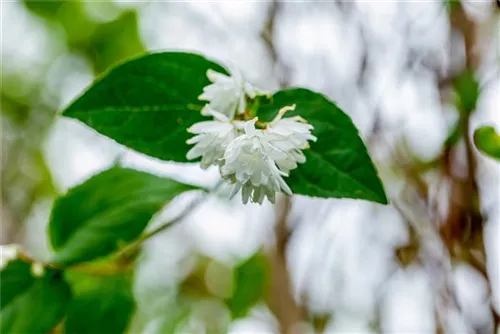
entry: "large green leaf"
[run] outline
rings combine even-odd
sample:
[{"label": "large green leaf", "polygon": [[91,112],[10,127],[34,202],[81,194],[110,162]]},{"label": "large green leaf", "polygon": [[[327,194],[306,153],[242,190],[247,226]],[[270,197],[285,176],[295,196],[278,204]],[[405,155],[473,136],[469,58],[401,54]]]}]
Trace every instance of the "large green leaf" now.
[{"label": "large green leaf", "polygon": [[90,178],[85,182],[73,188],[65,195],[57,200],[53,208],[49,228],[51,243],[56,252],[53,261],[57,263],[69,264],[91,260],[107,255],[118,249],[120,245],[133,240],[139,236],[153,215],[159,210],[170,200],[181,193],[195,188],[169,179],[134,170],[116,166]]},{"label": "large green leaf", "polygon": [[497,160],[500,160],[500,135],[497,134],[493,126],[483,126],[479,128],[474,132],[474,140],[475,144],[480,151],[486,155]]},{"label": "large green leaf", "polygon": [[67,283],[63,279],[60,272],[52,270],[48,270],[40,277],[35,277],[31,275],[30,264],[17,260],[9,263],[0,273],[1,304],[0,315],[0,332],[6,334],[11,333],[15,334],[24,333],[46,333],[58,324],[62,319],[71,297],[70,289]]},{"label": "large green leaf", "polygon": [[88,334],[103,333],[109,334],[116,333],[124,333],[126,329],[135,306],[131,290],[131,283],[125,276],[95,277],[80,274],[69,278],[73,288],[74,297],[70,305],[65,322],[65,333],[90,333]]},{"label": "large green leaf", "polygon": [[350,118],[335,104],[322,95],[306,89],[297,88],[277,92],[272,99],[272,103],[261,105],[258,114],[260,121],[271,121],[281,107],[296,104],[296,109],[287,113],[286,117],[297,115],[301,116],[314,126],[313,134],[318,138],[317,142],[311,143],[310,149],[304,151],[307,161],[291,172],[286,180],[295,194],[329,198],[351,198],[367,200],[387,204],[386,194],[365,146]]},{"label": "large green leaf", "polygon": [[193,124],[206,119],[199,113],[204,104],[197,99],[204,87],[209,84],[206,74],[207,69],[213,69],[219,72],[227,73],[221,66],[197,54],[177,52],[168,52],[147,55],[116,67],[96,82],[64,111],[62,115],[78,119],[99,132],[132,149],[160,159],[187,162],[186,155],[190,147],[185,142],[191,135],[185,130]]}]

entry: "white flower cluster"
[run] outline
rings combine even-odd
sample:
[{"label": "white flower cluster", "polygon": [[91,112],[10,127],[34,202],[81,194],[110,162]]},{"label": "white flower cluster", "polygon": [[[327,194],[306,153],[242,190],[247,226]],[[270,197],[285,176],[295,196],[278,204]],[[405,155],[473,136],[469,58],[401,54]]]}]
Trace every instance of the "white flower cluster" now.
[{"label": "white flower cluster", "polygon": [[205,169],[213,165],[218,166],[222,177],[234,185],[231,196],[234,196],[241,188],[243,203],[247,203],[249,199],[253,202],[262,203],[265,196],[274,204],[277,193],[282,191],[291,196],[291,190],[282,177],[288,177],[290,171],[296,168],[299,163],[304,163],[306,159],[302,151],[309,147],[308,141],[315,141],[316,137],[311,134],[312,126],[299,116],[283,118],[286,112],[295,108],[295,106],[289,106],[281,109],[275,119],[265,125],[263,129],[256,129],[257,118],[245,121],[238,119],[245,115],[247,99],[252,99],[263,93],[244,80],[242,74],[234,70],[231,77],[208,69],[207,76],[212,83],[205,87],[199,99],[208,102],[201,112],[206,116],[212,116],[213,120],[196,123],[187,130],[196,135],[186,142],[194,145],[187,154],[188,159],[201,158],[201,167]]}]

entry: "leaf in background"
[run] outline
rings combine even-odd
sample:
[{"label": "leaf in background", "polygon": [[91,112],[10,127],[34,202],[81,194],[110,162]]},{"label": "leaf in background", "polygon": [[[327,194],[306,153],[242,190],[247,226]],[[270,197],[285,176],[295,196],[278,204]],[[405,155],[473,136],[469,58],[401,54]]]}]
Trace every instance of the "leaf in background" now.
[{"label": "leaf in background", "polygon": [[69,308],[67,316],[64,325],[66,333],[87,333],[91,334],[100,333],[112,334],[113,333],[125,333],[128,324],[133,312],[135,305],[131,290],[131,283],[126,276],[93,277],[81,274],[67,277],[71,283],[74,296]]},{"label": "leaf in background", "polygon": [[297,88],[278,92],[273,96],[271,105],[262,105],[258,112],[259,120],[264,121],[269,121],[274,118],[280,108],[291,105],[296,104],[296,109],[287,113],[286,117],[297,115],[301,116],[314,126],[313,134],[319,139],[311,144],[310,149],[304,150],[307,161],[291,172],[289,177],[285,179],[295,194],[328,198],[351,198],[367,200],[384,204],[388,203],[384,189],[365,146],[349,116],[337,106],[322,95],[306,89]]},{"label": "leaf in background", "polygon": [[460,0],[443,0],[444,4],[449,12],[454,11],[460,4]]},{"label": "leaf in background", "polygon": [[58,324],[62,319],[64,315],[71,298],[71,292],[69,286],[63,279],[60,272],[47,269],[42,277],[33,277],[30,269],[32,265],[22,261],[16,260],[9,263],[0,273],[1,308],[0,309],[0,332],[5,334],[10,333],[16,334],[21,333],[46,333]]},{"label": "leaf in background", "polygon": [[129,58],[145,51],[145,49],[140,38],[138,30],[138,24],[137,13],[134,11],[124,11],[116,20],[99,25],[92,37],[91,44],[87,49],[87,53],[93,61],[96,73],[101,73],[109,67],[124,59]]},{"label": "leaf in background", "polygon": [[495,130],[492,126],[482,126],[475,130],[474,135],[474,142],[477,148],[484,154],[497,160],[500,160],[500,135],[497,134]]},{"label": "leaf in background", "polygon": [[479,84],[474,76],[474,73],[471,71],[466,71],[460,75],[453,83],[454,88],[458,98],[457,105],[460,112],[467,114],[474,112],[476,108],[477,102],[479,95]]},{"label": "leaf in background", "polygon": [[54,20],[57,16],[57,14],[60,9],[67,1],[53,0],[42,1],[28,0],[23,0],[23,4],[25,5],[28,10],[35,14],[50,20]]},{"label": "leaf in background", "polygon": [[263,299],[269,283],[269,265],[265,257],[258,253],[236,267],[234,271],[234,285],[235,287],[233,295],[227,302],[229,308],[234,319],[235,318],[244,317],[247,313],[259,300]]},{"label": "leaf in background", "polygon": [[206,118],[201,115],[200,111],[204,104],[198,98],[204,88],[209,82],[205,73],[209,69],[227,73],[221,66],[197,54],[178,52],[166,52],[146,55],[116,67],[96,82],[64,111],[62,115],[80,120],[97,131],[132,149],[163,160],[170,160],[187,163],[186,154],[190,148],[185,142],[191,136],[186,130],[189,126]]},{"label": "leaf in background", "polygon": [[117,250],[120,244],[132,241],[140,235],[153,215],[163,207],[168,201],[185,191],[196,189],[195,187],[183,184],[169,179],[130,169],[118,167],[114,167],[95,176],[75,187],[55,202],[49,224],[49,232],[52,245],[56,252],[53,260],[55,263],[70,264],[92,260],[109,254]]}]

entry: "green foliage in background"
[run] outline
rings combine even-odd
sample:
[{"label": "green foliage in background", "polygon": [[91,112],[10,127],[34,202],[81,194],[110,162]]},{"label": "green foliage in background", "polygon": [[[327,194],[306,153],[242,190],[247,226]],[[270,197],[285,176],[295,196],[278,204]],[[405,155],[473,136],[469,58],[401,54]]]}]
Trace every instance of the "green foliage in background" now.
[{"label": "green foliage in background", "polygon": [[235,288],[232,296],[227,302],[230,311],[234,318],[238,318],[246,316],[249,310],[259,301],[265,296],[269,288],[269,279],[270,265],[267,260],[262,254],[256,253],[256,254],[243,262],[236,267],[234,271],[234,282]]},{"label": "green foliage in background", "polygon": [[483,153],[488,156],[497,160],[500,160],[500,135],[495,131],[494,127],[490,126],[483,126],[475,130],[474,135],[474,142],[477,148]]},{"label": "green foliage in background", "polygon": [[68,279],[71,283],[74,297],[68,309],[64,327],[66,333],[124,333],[128,325],[134,310],[135,306],[131,288],[131,279],[125,275],[116,275],[101,277],[76,273],[70,273]]}]

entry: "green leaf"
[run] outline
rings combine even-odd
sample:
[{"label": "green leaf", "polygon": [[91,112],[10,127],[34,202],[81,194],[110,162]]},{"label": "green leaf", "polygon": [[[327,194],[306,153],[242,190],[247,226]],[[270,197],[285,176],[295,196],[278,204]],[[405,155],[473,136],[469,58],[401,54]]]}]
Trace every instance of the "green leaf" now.
[{"label": "green leaf", "polygon": [[221,66],[197,54],[178,52],[166,52],[146,55],[116,67],[96,82],[64,111],[62,115],[80,120],[97,131],[132,149],[163,160],[170,160],[187,163],[186,154],[190,148],[185,142],[191,136],[186,130],[191,124],[207,119],[199,113],[204,104],[197,99],[204,87],[209,84],[206,74],[207,69],[213,69],[219,72],[227,73]]},{"label": "green leaf", "polygon": [[25,5],[28,10],[35,14],[48,19],[55,19],[59,10],[67,1],[43,1],[23,0],[23,4]]},{"label": "green leaf", "polygon": [[261,254],[257,253],[235,268],[234,273],[234,281],[235,289],[232,297],[227,302],[228,307],[230,310],[233,318],[237,318],[244,317],[247,313],[259,300],[263,299],[269,284],[269,265],[265,257]]},{"label": "green leaf", "polygon": [[313,134],[319,139],[311,144],[310,149],[304,151],[307,161],[291,172],[286,181],[295,194],[327,198],[350,198],[367,200],[384,204],[388,202],[383,186],[379,178],[365,146],[350,118],[335,104],[322,95],[306,89],[296,88],[277,92],[273,97],[271,104],[261,105],[258,114],[260,121],[271,121],[282,107],[296,104],[296,109],[287,113],[286,117],[297,115],[301,116],[314,126]]},{"label": "green leaf", "polygon": [[80,274],[79,276],[74,276],[70,278],[74,293],[74,298],[70,305],[64,326],[66,333],[90,333],[88,334],[103,333],[109,334],[116,333],[124,333],[127,327],[135,306],[131,290],[131,283],[125,276],[94,277]]},{"label": "green leaf", "polygon": [[92,177],[81,184],[73,188],[65,195],[57,200],[54,205],[49,226],[49,230],[51,243],[56,252],[53,262],[69,265],[74,263],[92,260],[109,254],[117,250],[120,245],[132,241],[140,235],[153,215],[159,210],[170,200],[181,193],[196,188],[169,179],[130,169],[118,167],[114,167]]},{"label": "green leaf", "polygon": [[46,333],[57,325],[63,318],[68,304],[71,298],[71,292],[69,286],[63,279],[60,272],[48,269],[42,277],[33,277],[30,270],[31,264],[17,260],[9,263],[1,272],[0,286],[1,290],[0,329],[0,333],[11,333],[15,334],[22,333]]},{"label": "green leaf", "polygon": [[6,306],[17,296],[21,294],[31,286],[36,281],[31,275],[31,270],[30,272],[31,265],[20,260],[16,260],[8,263],[7,267],[1,271],[1,278],[0,283],[1,287],[0,294],[0,310]]},{"label": "green leaf", "polygon": [[144,52],[144,47],[141,41],[138,30],[138,14],[134,11],[126,10],[116,20],[97,26],[96,30],[92,37],[90,44],[86,51],[88,55],[93,61],[97,73],[101,73],[110,66],[123,59],[135,56],[140,53]]},{"label": "green leaf", "polygon": [[474,142],[477,148],[483,153],[488,156],[497,160],[500,160],[500,135],[497,134],[495,130],[492,126],[483,126],[475,130],[474,135]]},{"label": "green leaf", "polygon": [[475,111],[480,90],[478,81],[475,79],[473,71],[466,71],[460,75],[453,83],[454,88],[458,98],[457,102],[457,106],[460,112],[467,114],[471,113]]}]

